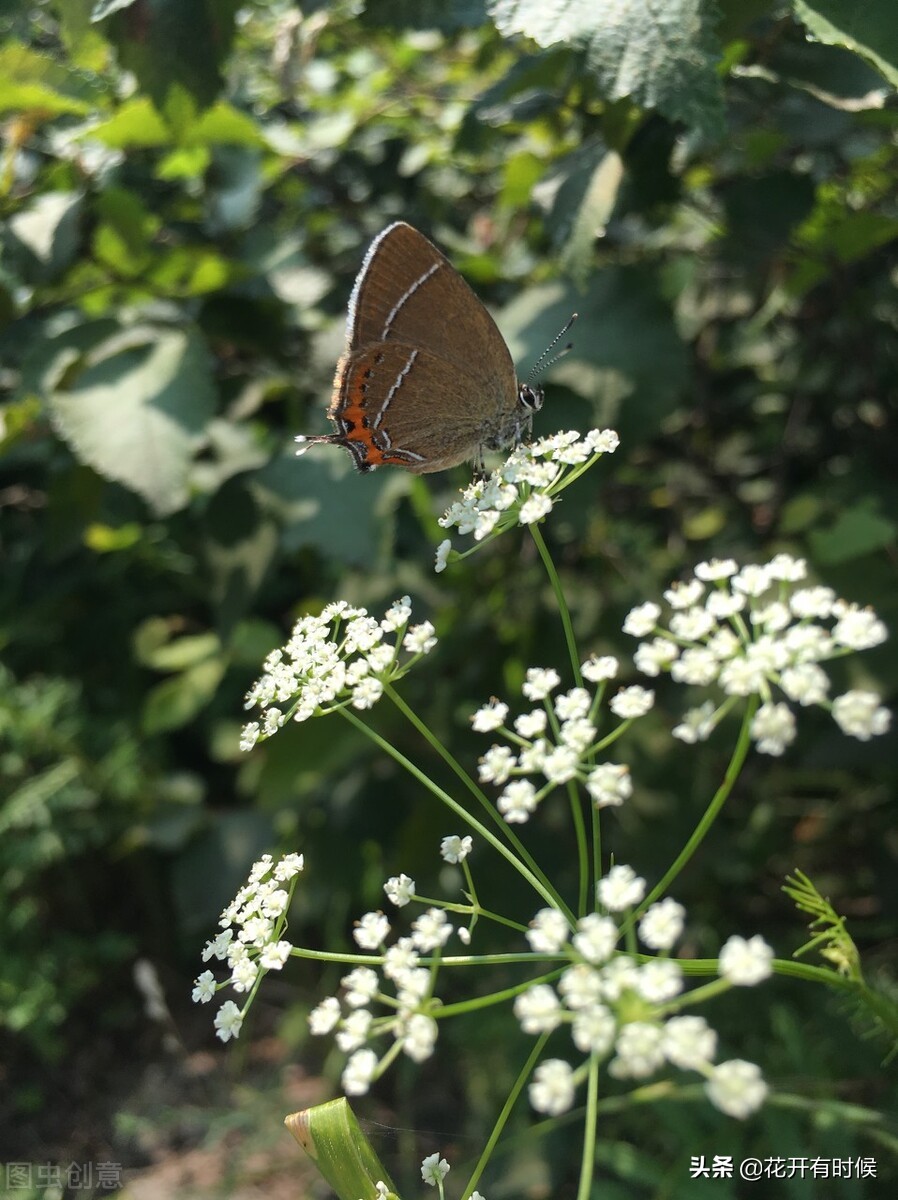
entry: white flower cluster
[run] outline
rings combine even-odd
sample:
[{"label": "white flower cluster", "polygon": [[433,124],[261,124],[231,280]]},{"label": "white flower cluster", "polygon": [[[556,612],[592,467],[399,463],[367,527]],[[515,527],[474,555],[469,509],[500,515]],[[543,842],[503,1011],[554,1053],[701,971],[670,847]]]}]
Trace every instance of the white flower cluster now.
[{"label": "white flower cluster", "polygon": [[[239,993],[251,991],[261,973],[282,968],[294,947],[280,936],[286,926],[286,915],[295,883],[287,889],[279,885],[295,879],[304,867],[303,855],[289,853],[274,864],[271,855],[265,855],[252,867],[248,880],[222,914],[219,923],[223,931],[205,946],[202,957],[205,963],[213,958],[227,962],[231,972],[228,982]],[[232,1001],[227,1001],[218,1012],[214,1022],[218,1037],[225,1042],[238,1036],[245,1013]],[[195,1003],[206,1003],[211,1000],[220,986],[211,971],[207,970],[196,979],[192,997]]]},{"label": "white flower cluster", "polygon": [[[355,923],[354,938],[361,949],[372,952],[371,965],[358,965],[342,978],[342,996],[325,997],[308,1016],[311,1033],[321,1036],[334,1032],[338,1047],[350,1055],[341,1078],[346,1095],[363,1095],[383,1068],[395,1055],[395,1049],[380,1056],[367,1044],[378,1037],[392,1036],[393,1044],[414,1061],[420,1063],[432,1055],[439,1030],[432,1014],[442,1006],[433,993],[441,950],[455,930],[442,909],[431,906],[412,922],[410,934],[386,945],[391,932],[390,920],[381,912],[368,912]],[[389,879],[383,888],[391,902],[400,908],[408,904],[415,896],[415,882],[405,874]],[[463,857],[469,850],[453,844],[467,839],[448,838]],[[421,965],[421,955],[433,955],[431,966]]]},{"label": "white flower cluster", "polygon": [[300,722],[347,705],[361,710],[371,708],[382,695],[384,683],[401,678],[419,657],[430,652],[437,641],[430,621],[407,628],[412,609],[408,596],[394,602],[381,620],[371,617],[366,609],[353,607],[342,601],[329,604],[319,616],[306,615],[297,621],[287,645],[270,653],[264,664],[264,673],[247,694],[245,707],[264,710],[262,720],[248,723],[243,730],[239,747],[247,752],[260,740],[272,736],[289,718]]},{"label": "white flower cluster", "polygon": [[824,707],[846,734],[863,740],[888,731],[891,715],[874,692],[855,689],[829,700],[830,680],[820,663],[878,645],[888,637],[885,626],[872,610],[838,599],[832,589],[822,586],[795,586],[807,578],[806,562],[780,553],[767,564],[738,567],[732,559],[699,563],[691,580],[673,584],[664,595],[672,611],[663,627],[661,606],[650,601],[631,610],[623,626],[625,632],[643,639],[633,658],[641,672],[654,677],[666,670],[676,682],[705,687],[716,684],[727,697],[718,707],[711,700],[687,712],[673,734],[689,744],[706,738],[739,698],[755,695],[762,700],[751,726],[751,736],[760,752],[779,756],[794,739],[797,727],[792,705]]},{"label": "white flower cluster", "polygon": [[[598,685],[594,693],[585,687],[576,687],[550,698],[562,680],[554,669],[530,668],[522,688],[524,697],[539,706],[515,718],[511,729],[505,726],[510,706],[494,698],[471,717],[475,732],[499,732],[519,750],[516,755],[508,745],[495,744],[480,758],[478,771],[481,782],[504,786],[496,804],[507,823],[525,823],[551,790],[574,779],[583,784],[597,807],[620,806],[632,793],[632,783],[627,766],[609,762],[597,764],[591,761],[599,747],[597,717],[607,683],[616,676],[620,665],[613,656],[593,657],[580,666],[585,681]],[[600,739],[603,746],[622,731],[626,722],[646,714],[654,703],[654,692],[638,686],[621,688],[608,704],[611,711],[621,722],[616,730]],[[525,776],[541,776],[543,781],[538,786]]]},{"label": "white flower cluster", "polygon": [[[640,941],[658,956],[641,963],[629,954],[615,951],[621,932],[611,913],[624,912],[643,899],[645,883],[629,866],[617,865],[598,884],[597,895],[603,910],[580,918],[572,935],[564,916],[553,908],[542,909],[532,920],[526,939],[538,953],[564,954],[571,960],[554,986],[538,983],[517,996],[513,1009],[525,1033],[539,1035],[567,1025],[575,1048],[583,1054],[610,1058],[609,1073],[619,1079],[645,1079],[667,1065],[702,1074],[711,1103],[729,1115],[743,1119],[760,1106],[768,1090],[756,1065],[739,1060],[714,1064],[718,1037],[702,1017],[678,1013],[689,1001],[680,967],[668,955],[683,929],[685,913],[681,905],[669,898],[649,907],[638,924]],[[572,1107],[577,1086],[586,1078],[588,1062],[575,1069],[564,1059],[552,1058],[538,1065],[529,1088],[530,1103],[537,1111],[556,1116]],[[732,985],[751,986],[770,976],[773,953],[758,935],[752,939],[730,938],[719,957],[719,974]]]},{"label": "white flower cluster", "polygon": [[[454,502],[438,521],[444,529],[457,528],[461,535],[471,534],[479,542],[514,525],[529,525],[546,517],[552,509],[555,497],[606,453],[613,453],[619,445],[618,434],[612,430],[591,430],[583,437],[576,431],[561,432],[515,448],[505,463],[484,480],[475,480],[463,491],[461,500]],[[435,571],[444,570],[453,545],[447,538],[438,546]]]}]

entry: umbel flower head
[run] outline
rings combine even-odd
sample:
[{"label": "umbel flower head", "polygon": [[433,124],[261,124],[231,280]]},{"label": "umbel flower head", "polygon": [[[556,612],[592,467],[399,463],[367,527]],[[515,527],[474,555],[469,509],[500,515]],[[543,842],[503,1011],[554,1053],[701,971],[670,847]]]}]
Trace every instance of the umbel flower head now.
[{"label": "umbel flower head", "polygon": [[494,744],[479,760],[478,774],[481,782],[504,786],[496,805],[507,823],[526,823],[545,797],[556,788],[575,780],[583,785],[597,807],[620,806],[632,793],[632,781],[627,766],[609,761],[596,762],[596,758],[627,729],[633,720],[648,713],[654,704],[654,692],[637,685],[619,689],[607,705],[619,724],[599,738],[599,713],[607,685],[618,673],[619,663],[613,656],[592,657],[580,666],[584,681],[596,685],[594,691],[583,685],[555,695],[562,678],[553,668],[529,668],[521,692],[534,707],[515,718],[511,727],[505,726],[510,706],[496,698],[476,711],[471,719],[475,732],[497,732],[510,744]]},{"label": "umbel flower head", "polygon": [[864,740],[888,731],[891,716],[875,693],[856,689],[829,700],[830,680],[821,664],[882,643],[888,635],[885,626],[872,610],[838,599],[830,587],[801,585],[807,574],[805,561],[780,553],[767,564],[738,567],[733,560],[698,563],[693,578],[672,585],[664,594],[671,611],[662,625],[662,606],[649,601],[628,613],[623,630],[636,637],[652,639],[641,642],[633,658],[638,669],[652,677],[668,671],[675,682],[704,687],[717,685],[725,696],[719,706],[710,701],[686,713],[673,735],[690,744],[707,738],[725,714],[743,697],[758,696],[762,702],[752,721],[750,734],[760,752],[779,756],[796,737],[795,707],[818,706],[828,710],[845,734]]},{"label": "umbel flower head", "polygon": [[350,705],[358,710],[372,707],[383,693],[384,683],[400,679],[416,661],[436,645],[435,631],[429,621],[408,628],[411,611],[409,596],[397,600],[380,620],[369,615],[366,609],[354,607],[342,601],[329,604],[320,615],[300,617],[286,646],[271,653],[264,663],[264,673],[247,694],[245,707],[262,709],[262,720],[248,723],[243,730],[240,745],[242,750],[250,750],[257,742],[273,735],[288,720],[303,721]]},{"label": "umbel flower head", "polygon": [[[599,910],[581,918],[572,932],[562,913],[549,907],[537,912],[526,935],[533,952],[555,956],[565,955],[569,960],[554,985],[539,982],[517,995],[513,1009],[523,1031],[534,1036],[566,1028],[577,1052],[609,1059],[608,1072],[613,1078],[643,1080],[669,1067],[700,1073],[712,1104],[732,1116],[743,1119],[760,1106],[768,1091],[757,1066],[738,1060],[716,1064],[717,1035],[703,1017],[680,1011],[692,1003],[680,965],[668,955],[684,929],[685,909],[670,897],[649,907],[637,924],[640,941],[657,955],[640,961],[634,954],[617,950],[622,935],[619,920],[644,898],[645,882],[630,867],[619,863],[596,885]],[[529,1090],[531,1105],[540,1112],[556,1116],[572,1108],[577,1086],[585,1079],[588,1065],[584,1060],[577,1069],[564,1059],[551,1057],[536,1068]],[[718,971],[728,986],[753,986],[771,975],[773,953],[758,935],[750,939],[732,937],[721,950]]]},{"label": "umbel flower head", "polygon": [[[609,430],[590,430],[583,438],[577,431],[560,432],[516,448],[505,462],[487,478],[472,482],[439,520],[440,527],[447,529],[457,528],[461,535],[473,533],[476,543],[495,536],[512,526],[533,524],[546,517],[552,509],[555,497],[606,454],[614,452],[620,443],[617,432]],[[435,571],[444,570],[452,550],[451,540],[446,538],[437,550]]]}]

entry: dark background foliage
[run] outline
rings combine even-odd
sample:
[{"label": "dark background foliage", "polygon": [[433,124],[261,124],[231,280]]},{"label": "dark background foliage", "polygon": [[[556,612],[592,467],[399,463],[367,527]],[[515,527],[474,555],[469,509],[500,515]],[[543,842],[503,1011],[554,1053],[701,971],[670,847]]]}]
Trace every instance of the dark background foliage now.
[{"label": "dark background foliage", "polygon": [[[613,424],[623,447],[569,493],[547,526],[584,650],[633,650],[618,631],[625,611],[712,554],[757,561],[781,549],[808,558],[813,574],[897,626],[895,396],[898,389],[897,18],[891,3],[672,0],[668,5],[570,4],[565,22],[537,0],[444,4],[206,0],[0,2],[0,254],[0,789],[2,1158],[40,1162],[118,1160],[137,1195],[308,1191],[278,1123],[285,1110],[334,1093],[340,1063],[306,1038],[305,1013],[339,973],[291,970],[269,990],[235,1052],[213,1047],[209,1017],[186,1004],[201,945],[253,859],[264,849],[304,849],[308,862],[290,935],[308,945],[340,945],[391,871],[428,872],[446,819],[416,785],[335,721],[288,729],[248,757],[236,750],[243,694],[294,618],[339,596],[377,608],[405,591],[445,636],[437,655],[403,684],[403,693],[472,767],[483,741],[466,732],[466,713],[561,653],[561,635],[540,566],[527,540],[508,536],[466,568],[432,575],[437,518],[466,472],[416,479],[389,469],[361,479],[338,452],[294,460],[292,434],[321,431],[349,288],[370,237],[400,215],[435,238],[495,312],[524,369],[576,308],[576,350],[555,369],[536,432]],[[783,761],[753,759],[728,809],[676,890],[691,912],[689,954],[711,956],[729,933],[761,931],[786,958],[807,936],[780,889],[784,875],[800,866],[848,919],[872,983],[890,989],[896,932],[895,736],[860,745],[812,712]],[[889,1109],[888,1042],[821,990],[782,981],[714,1011],[726,1053],[759,1061],[775,1088],[807,1098],[738,1126],[688,1098],[614,1116],[600,1131],[597,1197],[690,1196],[689,1155],[875,1157],[880,1182],[785,1180],[765,1186],[778,1196],[872,1196],[894,1169],[894,1131],[834,1116],[830,1099]],[[494,1016],[477,1016],[421,1071],[403,1068],[358,1110],[395,1130],[379,1149],[400,1178],[422,1151],[472,1159],[525,1050],[498,1037]],[[610,849],[654,880],[701,814],[726,762],[726,734],[685,755],[669,742],[680,699],[661,685],[659,710],[636,746],[634,802],[609,822]],[[576,1146],[565,1129],[542,1134],[523,1112],[510,1151],[497,1160],[488,1196],[565,1196]],[[895,640],[848,668],[844,683],[878,688],[894,704],[898,666]],[[371,720],[439,779],[443,769],[383,705]],[[165,1001],[147,1016],[139,964],[152,964]],[[484,899],[511,906],[511,882],[484,878]],[[738,1183],[718,1180],[714,1198],[740,1195]]]}]

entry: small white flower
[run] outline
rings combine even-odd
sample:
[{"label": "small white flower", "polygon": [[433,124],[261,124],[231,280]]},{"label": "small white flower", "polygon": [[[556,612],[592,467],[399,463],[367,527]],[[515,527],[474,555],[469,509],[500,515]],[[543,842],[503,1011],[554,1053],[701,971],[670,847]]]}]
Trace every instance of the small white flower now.
[{"label": "small white flower", "polygon": [[742,1120],[754,1112],[764,1103],[768,1089],[756,1064],[737,1059],[728,1061],[713,1067],[705,1089],[713,1105],[726,1114]]},{"label": "small white flower", "polygon": [[636,637],[645,637],[652,633],[661,614],[661,607],[653,602],[646,602],[641,605],[635,607],[628,613],[623,625],[623,632]]},{"label": "small white flower", "polygon": [[411,1015],[406,1024],[402,1038],[402,1051],[415,1062],[423,1062],[432,1055],[437,1037],[438,1031],[437,1022],[422,1012]]},{"label": "small white flower", "polygon": [[577,687],[555,697],[553,704],[556,717],[561,722],[579,718],[585,718],[589,712],[591,701],[590,693],[585,688]]},{"label": "small white flower", "polygon": [[721,976],[733,985],[742,986],[753,986],[772,975],[773,951],[760,935],[755,935],[750,940],[734,935],[727,940],[720,952],[718,969]]},{"label": "small white flower", "polygon": [[275,943],[271,943],[262,950],[258,960],[259,966],[264,970],[281,970],[288,959],[293,948],[291,943],[286,940],[281,940]]},{"label": "small white flower", "polygon": [[763,628],[768,633],[782,632],[791,622],[792,616],[787,605],[779,601],[774,601],[751,612],[750,619],[753,625]]},{"label": "small white flower", "polygon": [[561,912],[552,908],[543,908],[537,912],[530,922],[530,927],[525,935],[532,949],[538,953],[552,954],[559,952],[567,940],[570,932],[567,920]]},{"label": "small white flower", "polygon": [[629,865],[619,864],[612,867],[604,878],[595,886],[598,899],[607,910],[614,912],[623,911],[639,903],[645,894],[645,880],[638,876]]},{"label": "small white flower", "polygon": [[441,1159],[439,1153],[435,1152],[423,1160],[421,1166],[422,1180],[431,1186],[436,1186],[441,1183],[450,1170],[450,1166],[445,1159]]},{"label": "small white flower", "polygon": [[379,948],[386,939],[390,931],[390,924],[384,914],[378,911],[366,913],[356,924],[353,934],[355,940],[362,949],[375,950]]},{"label": "small white flower", "polygon": [[535,709],[519,716],[514,720],[514,729],[522,738],[529,739],[541,736],[545,731],[548,719],[545,709]]},{"label": "small white flower", "polygon": [[667,1021],[663,1030],[663,1050],[665,1058],[674,1065],[683,1069],[701,1070],[711,1063],[715,1057],[717,1045],[717,1035],[701,1016],[676,1016]]},{"label": "small white flower", "polygon": [[415,881],[404,873],[397,876],[391,877],[384,885],[384,891],[391,903],[397,907],[402,907],[408,904],[415,894],[416,887]]},{"label": "small white flower", "polygon": [[341,982],[346,990],[345,997],[347,1004],[353,1008],[358,1008],[370,1003],[379,990],[379,979],[376,971],[367,967],[357,967],[342,978]]},{"label": "small white flower", "polygon": [[778,553],[768,565],[771,579],[789,582],[797,582],[806,578],[807,574],[806,559],[797,559],[787,553]]},{"label": "small white flower", "polygon": [[243,1015],[235,1003],[229,1000],[225,1002],[219,1010],[214,1020],[214,1025],[216,1029],[216,1035],[223,1043],[233,1038],[236,1039],[239,1035],[243,1020]]},{"label": "small white flower", "polygon": [[687,744],[694,744],[698,742],[707,740],[715,726],[715,707],[713,701],[706,701],[701,706],[686,711],[680,724],[673,728],[671,735]]},{"label": "small white flower", "polygon": [[514,1013],[524,1033],[537,1034],[553,1031],[562,1021],[561,1003],[551,987],[543,984],[534,986],[517,996],[514,1003]]},{"label": "small white flower", "polygon": [[637,685],[633,685],[619,690],[610,702],[609,706],[612,712],[622,719],[632,719],[640,717],[649,712],[654,704],[654,692]]},{"label": "small white flower", "polygon": [[549,1059],[540,1064],[535,1070],[533,1081],[529,1086],[528,1091],[531,1105],[536,1111],[555,1116],[567,1111],[573,1103],[574,1093],[573,1073],[569,1063],[558,1059]]},{"label": "small white flower", "polygon": [[522,688],[523,696],[532,701],[540,701],[546,699],[561,681],[558,672],[551,668],[529,668],[526,673],[526,680]]},{"label": "small white flower", "polygon": [[788,698],[804,706],[821,704],[825,702],[830,683],[829,679],[825,672],[816,663],[803,663],[785,669],[781,674],[780,685]]},{"label": "small white flower", "polygon": [[678,645],[668,638],[659,636],[654,638],[651,642],[644,642],[640,643],[633,657],[634,665],[641,673],[653,678],[658,676],[662,671],[670,667],[674,663],[680,652]]},{"label": "small white flower", "polygon": [[677,661],[671,665],[671,677],[677,682],[698,686],[707,686],[716,679],[721,666],[716,655],[709,649],[701,647],[692,647],[685,650]]},{"label": "small white flower", "polygon": [[830,587],[816,586],[797,590],[789,597],[789,605],[794,615],[800,619],[817,618],[827,618],[831,616],[836,599],[835,593]]},{"label": "small white flower", "polygon": [[726,579],[734,575],[737,570],[737,565],[733,559],[720,560],[713,559],[707,562],[702,562],[696,565],[694,574],[697,578],[706,582],[714,582]]},{"label": "small white flower", "polygon": [[429,952],[443,946],[451,935],[453,928],[448,920],[444,911],[437,908],[429,908],[412,923],[412,941],[416,948],[425,953]]},{"label": "small white flower", "polygon": [[393,602],[380,623],[383,630],[390,632],[394,632],[406,624],[412,614],[410,596],[405,596]]},{"label": "small white flower", "polygon": [[653,1004],[662,1004],[679,995],[683,987],[682,971],[676,963],[667,959],[656,959],[642,964],[639,968],[636,984],[636,990],[644,999]]},{"label": "small white flower", "polygon": [[619,806],[632,795],[633,789],[632,779],[627,765],[606,763],[597,766],[591,771],[586,781],[586,789],[598,808],[610,806]]},{"label": "small white flower", "polygon": [[449,538],[442,540],[436,550],[434,573],[440,573],[445,570],[447,565],[449,556],[452,550],[452,544]]},{"label": "small white flower", "polygon": [[499,811],[507,823],[525,823],[537,806],[537,793],[535,787],[527,780],[516,780],[507,784],[498,798],[497,805]]},{"label": "small white flower", "polygon": [[336,996],[327,996],[320,1004],[309,1013],[309,1029],[317,1037],[330,1032],[340,1019],[340,1002]]},{"label": "small white flower", "polygon": [[274,878],[281,882],[286,882],[304,869],[304,855],[296,853],[291,853],[282,857],[274,870]]},{"label": "small white flower", "polygon": [[639,975],[639,969],[637,963],[629,955],[620,954],[602,967],[600,974],[600,993],[601,997],[612,1002],[620,1000],[624,993],[636,991]]},{"label": "small white flower", "polygon": [[682,612],[674,612],[670,619],[670,630],[677,638],[689,641],[699,641],[714,632],[717,623],[713,615],[705,607],[695,607]]},{"label": "small white flower", "polygon": [[553,501],[548,495],[536,493],[528,498],[520,507],[518,519],[521,526],[537,522],[551,512],[553,505]]},{"label": "small white flower", "polygon": [[435,627],[428,621],[411,627],[403,640],[403,647],[412,654],[427,654],[438,643],[435,634]]},{"label": "small white flower", "polygon": [[585,753],[595,740],[597,731],[595,725],[585,718],[579,717],[564,721],[559,732],[559,740],[565,746],[574,752],[577,757]]},{"label": "small white flower", "polygon": [[577,1012],[571,1028],[572,1038],[576,1047],[584,1053],[606,1054],[613,1044],[617,1027],[614,1015],[606,1006],[598,1003]]},{"label": "small white flower", "polygon": [[746,607],[747,601],[745,595],[722,590],[715,590],[706,598],[705,609],[717,620],[728,620],[742,611]]},{"label": "small white flower", "polygon": [[702,598],[705,592],[704,584],[699,579],[692,579],[685,582],[674,582],[669,589],[664,592],[664,598],[673,609],[678,610],[688,609],[697,604]]},{"label": "small white flower", "polygon": [[216,990],[216,982],[215,977],[212,972],[207,970],[199,975],[195,981],[195,985],[192,994],[192,1000],[196,1003],[206,1003],[214,997]]},{"label": "small white flower", "polygon": [[833,701],[832,716],[844,733],[863,741],[885,733],[889,730],[891,719],[890,711],[879,703],[880,697],[874,693],[860,690],[852,690],[838,697]]},{"label": "small white flower", "polygon": [[619,660],[613,656],[605,656],[599,657],[593,654],[588,660],[581,664],[581,671],[584,678],[589,682],[598,683],[615,678],[619,670]]},{"label": "small white flower", "polygon": [[854,650],[868,649],[882,643],[888,637],[886,627],[871,609],[859,609],[856,604],[845,607],[832,631],[833,640],[838,644]]},{"label": "small white flower", "polygon": [[481,782],[500,785],[506,782],[510,776],[512,770],[516,765],[516,760],[514,754],[508,746],[500,745],[494,745],[480,758],[478,766],[478,776]]},{"label": "small white flower", "polygon": [[618,940],[619,932],[615,922],[610,918],[593,913],[585,916],[577,922],[577,931],[572,940],[575,949],[589,962],[596,965],[606,962],[611,956]]},{"label": "small white flower", "polygon": [[261,728],[258,722],[250,722],[243,727],[239,744],[239,747],[242,752],[248,752],[256,745],[261,733]]},{"label": "small white flower", "polygon": [[660,1068],[664,1060],[663,1038],[664,1031],[662,1026],[647,1022],[635,1021],[622,1026],[618,1035],[615,1047],[615,1057],[609,1065],[609,1073],[616,1078],[644,1078],[652,1074]]},{"label": "small white flower", "polygon": [[451,864],[458,864],[464,861],[470,853],[473,845],[472,837],[468,835],[462,837],[458,835],[448,835],[441,840],[440,853],[444,861]]},{"label": "small white flower", "polygon": [[547,739],[540,738],[529,745],[523,747],[520,751],[518,761],[518,768],[525,773],[535,773],[541,771],[546,757],[550,749]]},{"label": "small white flower", "polygon": [[344,1092],[348,1095],[362,1095],[366,1093],[377,1070],[378,1062],[376,1053],[371,1048],[364,1048],[355,1051],[349,1059],[343,1071],[341,1081]]},{"label": "small white flower", "polygon": [[573,1011],[585,1010],[599,1005],[603,994],[603,986],[602,975],[594,968],[585,963],[577,963],[564,971],[558,983],[558,989],[564,998],[566,1006]]},{"label": "small white flower", "polygon": [[560,745],[555,747],[544,756],[542,770],[549,782],[558,785],[568,782],[576,776],[578,764],[578,755],[576,751],[565,745]]},{"label": "small white flower", "polygon": [[477,732],[493,732],[503,726],[508,713],[508,705],[493,697],[489,702],[476,711],[471,718],[472,729]]},{"label": "small white flower", "polygon": [[641,941],[652,950],[667,951],[671,949],[682,933],[686,909],[676,901],[669,897],[650,906],[640,920],[638,928]]},{"label": "small white flower", "polygon": [[351,701],[352,707],[361,710],[370,709],[380,698],[383,692],[383,684],[375,678],[367,677],[353,689]]},{"label": "small white flower", "polygon": [[767,702],[760,707],[753,718],[750,729],[751,736],[756,743],[759,752],[777,756],[781,755],[789,744],[796,738],[796,725],[794,715],[786,704]]},{"label": "small white flower", "polygon": [[373,1018],[371,1012],[363,1008],[357,1008],[348,1015],[342,1022],[335,1039],[339,1048],[346,1053],[356,1050],[367,1041],[369,1029]]},{"label": "small white flower", "polygon": [[419,960],[419,956],[413,945],[411,938],[405,937],[400,939],[386,950],[383,960],[383,974],[399,986],[402,986],[402,981],[408,972],[416,968]]},{"label": "small white flower", "polygon": [[756,564],[748,564],[732,577],[731,585],[734,591],[741,592],[750,597],[759,597],[770,587],[771,577],[769,566]]}]

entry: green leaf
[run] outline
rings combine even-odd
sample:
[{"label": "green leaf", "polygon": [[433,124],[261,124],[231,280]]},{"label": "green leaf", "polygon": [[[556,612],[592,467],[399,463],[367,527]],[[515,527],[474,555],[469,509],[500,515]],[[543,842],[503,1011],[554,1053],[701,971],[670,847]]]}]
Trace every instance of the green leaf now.
[{"label": "green leaf", "polygon": [[377,3],[365,5],[359,19],[368,26],[409,29],[436,30],[449,33],[464,29],[476,28],[486,23],[486,6],[483,0],[454,0],[449,5],[443,0],[378,0]]},{"label": "green leaf", "polygon": [[89,112],[89,106],[81,100],[65,95],[53,86],[54,62],[49,56],[40,54],[17,42],[10,41],[0,47],[0,111],[12,111],[28,115],[31,122],[61,114],[83,114]]},{"label": "green leaf", "polygon": [[898,526],[879,512],[876,501],[872,499],[843,510],[829,529],[810,531],[809,540],[815,561],[821,564],[831,565],[853,560],[893,544],[898,534]]},{"label": "green leaf", "polygon": [[544,0],[492,0],[488,7],[495,25],[503,35],[525,34],[543,48],[557,44],[584,45],[600,89],[609,101],[629,99],[644,109],[655,109],[674,122],[682,122],[712,136],[723,130],[722,92],[716,68],[721,51],[712,31],[708,5],[701,0],[621,0],[614,4],[602,4],[592,0],[572,0],[564,4],[546,4]]},{"label": "green leaf", "polygon": [[221,658],[207,660],[159,684],[148,692],[142,711],[142,728],[148,734],[154,734],[182,727],[203,711],[213,697],[224,674],[226,666],[225,660]]},{"label": "green leaf", "polygon": [[234,19],[241,0],[140,0],[139,4],[116,4],[98,5],[93,17],[97,21],[104,21],[104,31],[117,48],[121,65],[135,73],[142,88],[163,110],[173,88],[186,90],[202,107],[211,104],[216,98],[223,82],[220,69],[233,39]]},{"label": "green leaf", "polygon": [[113,116],[107,120],[89,127],[80,134],[81,139],[97,140],[110,147],[117,149],[164,146],[172,143],[172,134],[149,97],[134,97],[124,102]]},{"label": "green leaf", "polygon": [[53,191],[36,196],[27,207],[14,214],[7,223],[16,240],[29,251],[42,267],[41,276],[51,278],[62,272],[73,260],[78,248],[78,226],[83,200],[81,193]]},{"label": "green leaf", "polygon": [[857,0],[794,0],[795,13],[815,39],[826,44],[842,46],[856,53],[874,65],[893,86],[898,86],[898,9],[894,2],[878,3],[864,3]]},{"label": "green leaf", "polygon": [[284,1120],[287,1128],[313,1161],[323,1178],[341,1200],[369,1200],[375,1196],[377,1182],[384,1182],[395,1197],[395,1187],[360,1126],[346,1099],[342,1098],[292,1114]]},{"label": "green leaf", "polygon": [[188,499],[188,481],[192,457],[205,439],[205,428],[215,407],[215,391],[205,346],[192,330],[145,325],[118,332],[81,353],[65,343],[47,367],[48,401],[54,424],[77,458],[106,478],[115,480],[141,495],[157,515],[169,514],[184,506]]},{"label": "green leaf", "polygon": [[615,206],[624,173],[623,161],[617,151],[608,151],[600,159],[591,172],[569,237],[560,257],[561,266],[579,283],[585,283],[592,266],[596,238],[603,236],[608,221]]},{"label": "green leaf", "polygon": [[97,0],[91,13],[91,21],[95,23],[101,21],[113,13],[131,7],[138,0]]}]

